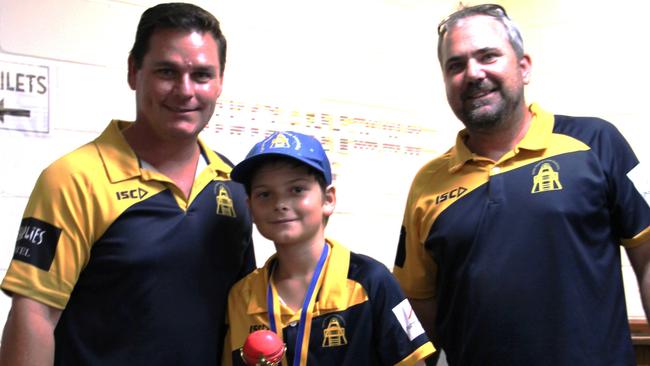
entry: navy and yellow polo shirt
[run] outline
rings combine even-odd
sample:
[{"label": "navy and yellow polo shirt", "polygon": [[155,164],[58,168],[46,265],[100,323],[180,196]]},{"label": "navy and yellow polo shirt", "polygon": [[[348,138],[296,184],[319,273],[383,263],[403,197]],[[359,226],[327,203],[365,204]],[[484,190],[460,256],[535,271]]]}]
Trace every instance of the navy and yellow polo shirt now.
[{"label": "navy and yellow polo shirt", "polygon": [[[411,365],[433,353],[434,349],[391,273],[384,265],[369,257],[353,253],[338,243],[328,240],[331,250],[323,268],[321,283],[314,306],[309,343],[302,345],[308,347],[307,365]],[[231,291],[228,300],[228,322],[230,326],[224,347],[223,365],[244,365],[239,352],[249,334],[259,329],[270,329],[267,305],[267,289],[269,285],[270,269],[275,259],[275,254],[266,263],[263,268],[258,269],[237,283]],[[280,324],[276,326],[288,348],[281,364],[292,365],[301,310],[295,311],[281,303],[280,308]]]},{"label": "navy and yellow polo shirt", "polygon": [[465,131],[459,134],[455,147],[423,167],[413,181],[407,201],[394,270],[394,274],[409,298],[436,298],[438,346],[444,349],[450,364],[459,365],[613,365],[634,364],[634,356],[630,339],[621,271],[620,244],[632,247],[650,239],[649,187],[641,187],[639,162],[625,140],[613,125],[600,119],[551,115],[532,104],[533,119],[524,140],[497,162],[472,154],[464,144]]},{"label": "navy and yellow polo shirt", "polygon": [[225,333],[224,323],[227,294],[232,284],[255,267],[250,224],[243,187],[229,179],[231,164],[200,142],[202,153],[208,164],[197,176],[188,200],[164,174],[142,168],[121,132],[129,123],[114,120],[98,138],[59,159],[43,171],[37,182],[23,216],[14,256],[1,287],[4,291],[25,296],[63,311],[55,331],[55,363],[69,365],[217,365],[221,355],[220,343]]}]

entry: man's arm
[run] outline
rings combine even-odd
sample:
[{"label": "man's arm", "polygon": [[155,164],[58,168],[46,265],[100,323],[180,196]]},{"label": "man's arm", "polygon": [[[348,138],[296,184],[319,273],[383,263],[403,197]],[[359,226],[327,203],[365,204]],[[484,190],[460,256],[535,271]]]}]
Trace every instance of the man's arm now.
[{"label": "man's arm", "polygon": [[434,329],[435,329],[436,307],[436,301],[434,297],[424,299],[418,299],[410,298],[408,299],[417,317],[424,329],[429,339],[434,345],[436,348],[436,352],[426,360],[427,365],[436,365],[440,352],[440,351]]},{"label": "man's arm", "polygon": [[3,333],[0,351],[0,365],[4,366],[45,365],[52,365],[54,360],[54,330],[62,311],[28,298],[14,294],[11,307]]},{"label": "man's arm", "polygon": [[640,245],[627,249],[627,255],[636,275],[639,287],[642,302],[647,321],[650,323],[650,241],[646,241]]}]

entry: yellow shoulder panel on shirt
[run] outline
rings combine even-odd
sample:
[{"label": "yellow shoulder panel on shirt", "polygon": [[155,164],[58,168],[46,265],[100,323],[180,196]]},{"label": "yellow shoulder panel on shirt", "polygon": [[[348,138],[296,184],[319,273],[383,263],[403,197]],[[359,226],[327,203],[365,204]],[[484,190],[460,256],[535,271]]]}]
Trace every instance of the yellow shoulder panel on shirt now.
[{"label": "yellow shoulder panel on shirt", "polygon": [[[88,262],[93,244],[102,236],[115,219],[131,206],[167,188],[159,182],[151,181],[144,182],[139,179],[140,171],[138,162],[124,141],[118,129],[119,121],[113,121],[95,141],[86,144],[56,160],[42,172],[31,195],[23,217],[44,222],[60,230],[53,259],[48,271],[18,260],[12,261],[2,285],[5,290],[31,297],[53,307],[64,308],[82,270]],[[116,149],[115,146],[121,146],[127,150]],[[103,154],[109,151],[110,159]],[[111,146],[108,150],[102,147]]]}]

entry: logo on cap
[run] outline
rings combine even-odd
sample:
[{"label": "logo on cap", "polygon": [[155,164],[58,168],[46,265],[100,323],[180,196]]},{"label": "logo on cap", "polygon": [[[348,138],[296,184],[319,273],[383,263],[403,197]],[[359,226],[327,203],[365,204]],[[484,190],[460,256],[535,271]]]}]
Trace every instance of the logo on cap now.
[{"label": "logo on cap", "polygon": [[282,155],[297,160],[310,166],[322,173],[327,184],[331,184],[332,179],[331,168],[328,158],[319,140],[312,136],[290,131],[279,132],[279,131],[272,134],[256,144],[254,146],[247,155],[245,159],[234,167],[231,173],[231,178],[235,181],[242,183],[249,180],[253,171],[264,156],[273,155]]},{"label": "logo on cap", "polygon": [[269,148],[288,148],[290,147],[289,142],[287,138],[284,134],[278,134],[275,139],[271,142],[271,147]]},{"label": "logo on cap", "polygon": [[[270,141],[270,145],[266,149],[263,145],[260,152],[262,152],[266,150],[292,148],[290,138],[293,139],[294,145],[294,150],[298,151],[301,147],[301,143],[298,137],[292,134],[287,134],[280,132],[276,133],[274,138]],[[271,135],[272,138],[275,135]]]}]

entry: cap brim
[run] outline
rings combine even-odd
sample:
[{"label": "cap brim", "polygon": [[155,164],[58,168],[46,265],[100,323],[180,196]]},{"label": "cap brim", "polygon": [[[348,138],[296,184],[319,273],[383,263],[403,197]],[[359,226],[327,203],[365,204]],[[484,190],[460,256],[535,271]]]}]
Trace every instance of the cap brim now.
[{"label": "cap brim", "polygon": [[283,157],[309,166],[325,175],[321,167],[313,163],[306,158],[301,159],[295,156],[287,154],[272,152],[266,152],[245,159],[234,167],[230,174],[232,180],[244,184],[250,183],[252,175],[259,164],[268,158],[275,156],[278,157]]},{"label": "cap brim", "polygon": [[[232,170],[230,174],[232,180],[240,183],[244,184],[250,181],[251,175],[256,166],[262,161],[264,160],[264,155],[257,155],[252,157],[251,157],[244,160],[235,166]],[[280,155],[279,153],[274,155]],[[270,155],[269,153],[265,155]]]}]

